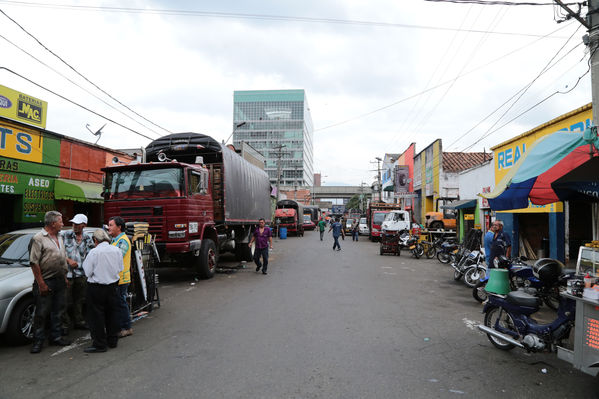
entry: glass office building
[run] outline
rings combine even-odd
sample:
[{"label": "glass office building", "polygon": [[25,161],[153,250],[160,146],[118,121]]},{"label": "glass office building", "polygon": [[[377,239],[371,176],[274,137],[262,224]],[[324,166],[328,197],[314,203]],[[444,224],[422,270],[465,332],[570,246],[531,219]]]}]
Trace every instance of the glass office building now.
[{"label": "glass office building", "polygon": [[[246,142],[263,154],[266,159],[265,171],[269,174],[271,183],[275,185],[277,181],[279,154],[281,167],[280,186],[290,188],[304,186],[311,187],[313,183],[313,126],[309,108],[304,90],[263,90],[258,91],[234,91],[233,143],[237,148],[242,142]],[[276,146],[284,145],[280,152]]]}]

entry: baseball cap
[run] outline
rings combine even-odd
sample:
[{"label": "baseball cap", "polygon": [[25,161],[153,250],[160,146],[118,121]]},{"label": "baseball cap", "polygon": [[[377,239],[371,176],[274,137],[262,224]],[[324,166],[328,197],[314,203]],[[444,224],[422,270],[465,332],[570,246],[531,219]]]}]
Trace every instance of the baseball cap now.
[{"label": "baseball cap", "polygon": [[86,215],[82,214],[77,214],[69,221],[75,224],[81,224],[85,223],[86,224],[88,223],[88,219]]}]

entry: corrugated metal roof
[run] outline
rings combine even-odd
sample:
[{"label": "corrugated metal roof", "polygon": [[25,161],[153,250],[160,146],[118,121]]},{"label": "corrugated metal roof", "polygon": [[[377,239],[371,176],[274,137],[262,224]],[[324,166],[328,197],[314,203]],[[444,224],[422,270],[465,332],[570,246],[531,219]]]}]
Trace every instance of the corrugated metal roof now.
[{"label": "corrugated metal roof", "polygon": [[459,172],[473,167],[482,164],[492,158],[492,153],[478,152],[443,152],[443,161],[442,163],[443,171],[448,172]]}]

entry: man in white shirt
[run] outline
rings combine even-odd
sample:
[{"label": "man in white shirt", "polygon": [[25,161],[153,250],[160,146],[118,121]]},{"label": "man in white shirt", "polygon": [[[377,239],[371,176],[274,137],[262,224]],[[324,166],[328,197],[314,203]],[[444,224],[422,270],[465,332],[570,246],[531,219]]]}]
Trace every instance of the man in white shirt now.
[{"label": "man in white shirt", "polygon": [[123,258],[120,249],[109,244],[111,240],[107,233],[102,228],[93,232],[93,239],[96,247],[89,252],[83,263],[83,268],[87,277],[87,305],[88,323],[92,339],[92,346],[83,349],[87,353],[106,352],[107,347],[116,348],[118,340],[118,289],[119,273],[124,269]]}]

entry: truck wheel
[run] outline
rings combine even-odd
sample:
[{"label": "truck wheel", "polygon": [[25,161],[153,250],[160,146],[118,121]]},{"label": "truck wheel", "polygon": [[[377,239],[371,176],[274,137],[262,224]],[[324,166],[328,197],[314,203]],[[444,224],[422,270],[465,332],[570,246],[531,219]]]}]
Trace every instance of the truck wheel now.
[{"label": "truck wheel", "polygon": [[7,331],[6,332],[6,337],[8,342],[14,344],[25,344],[31,341],[33,337],[33,322],[36,306],[33,297],[29,296],[20,301],[15,307],[11,315]]},{"label": "truck wheel", "polygon": [[217,264],[217,258],[216,247],[213,241],[209,239],[206,239],[202,241],[200,250],[198,255],[194,255],[194,266],[201,279],[211,279],[214,275]]},{"label": "truck wheel", "polygon": [[439,221],[436,221],[431,223],[430,228],[434,230],[441,229],[445,228],[444,227],[443,223]]},{"label": "truck wheel", "polygon": [[384,254],[383,245],[383,244],[381,241],[379,248],[379,254],[382,255]]}]

